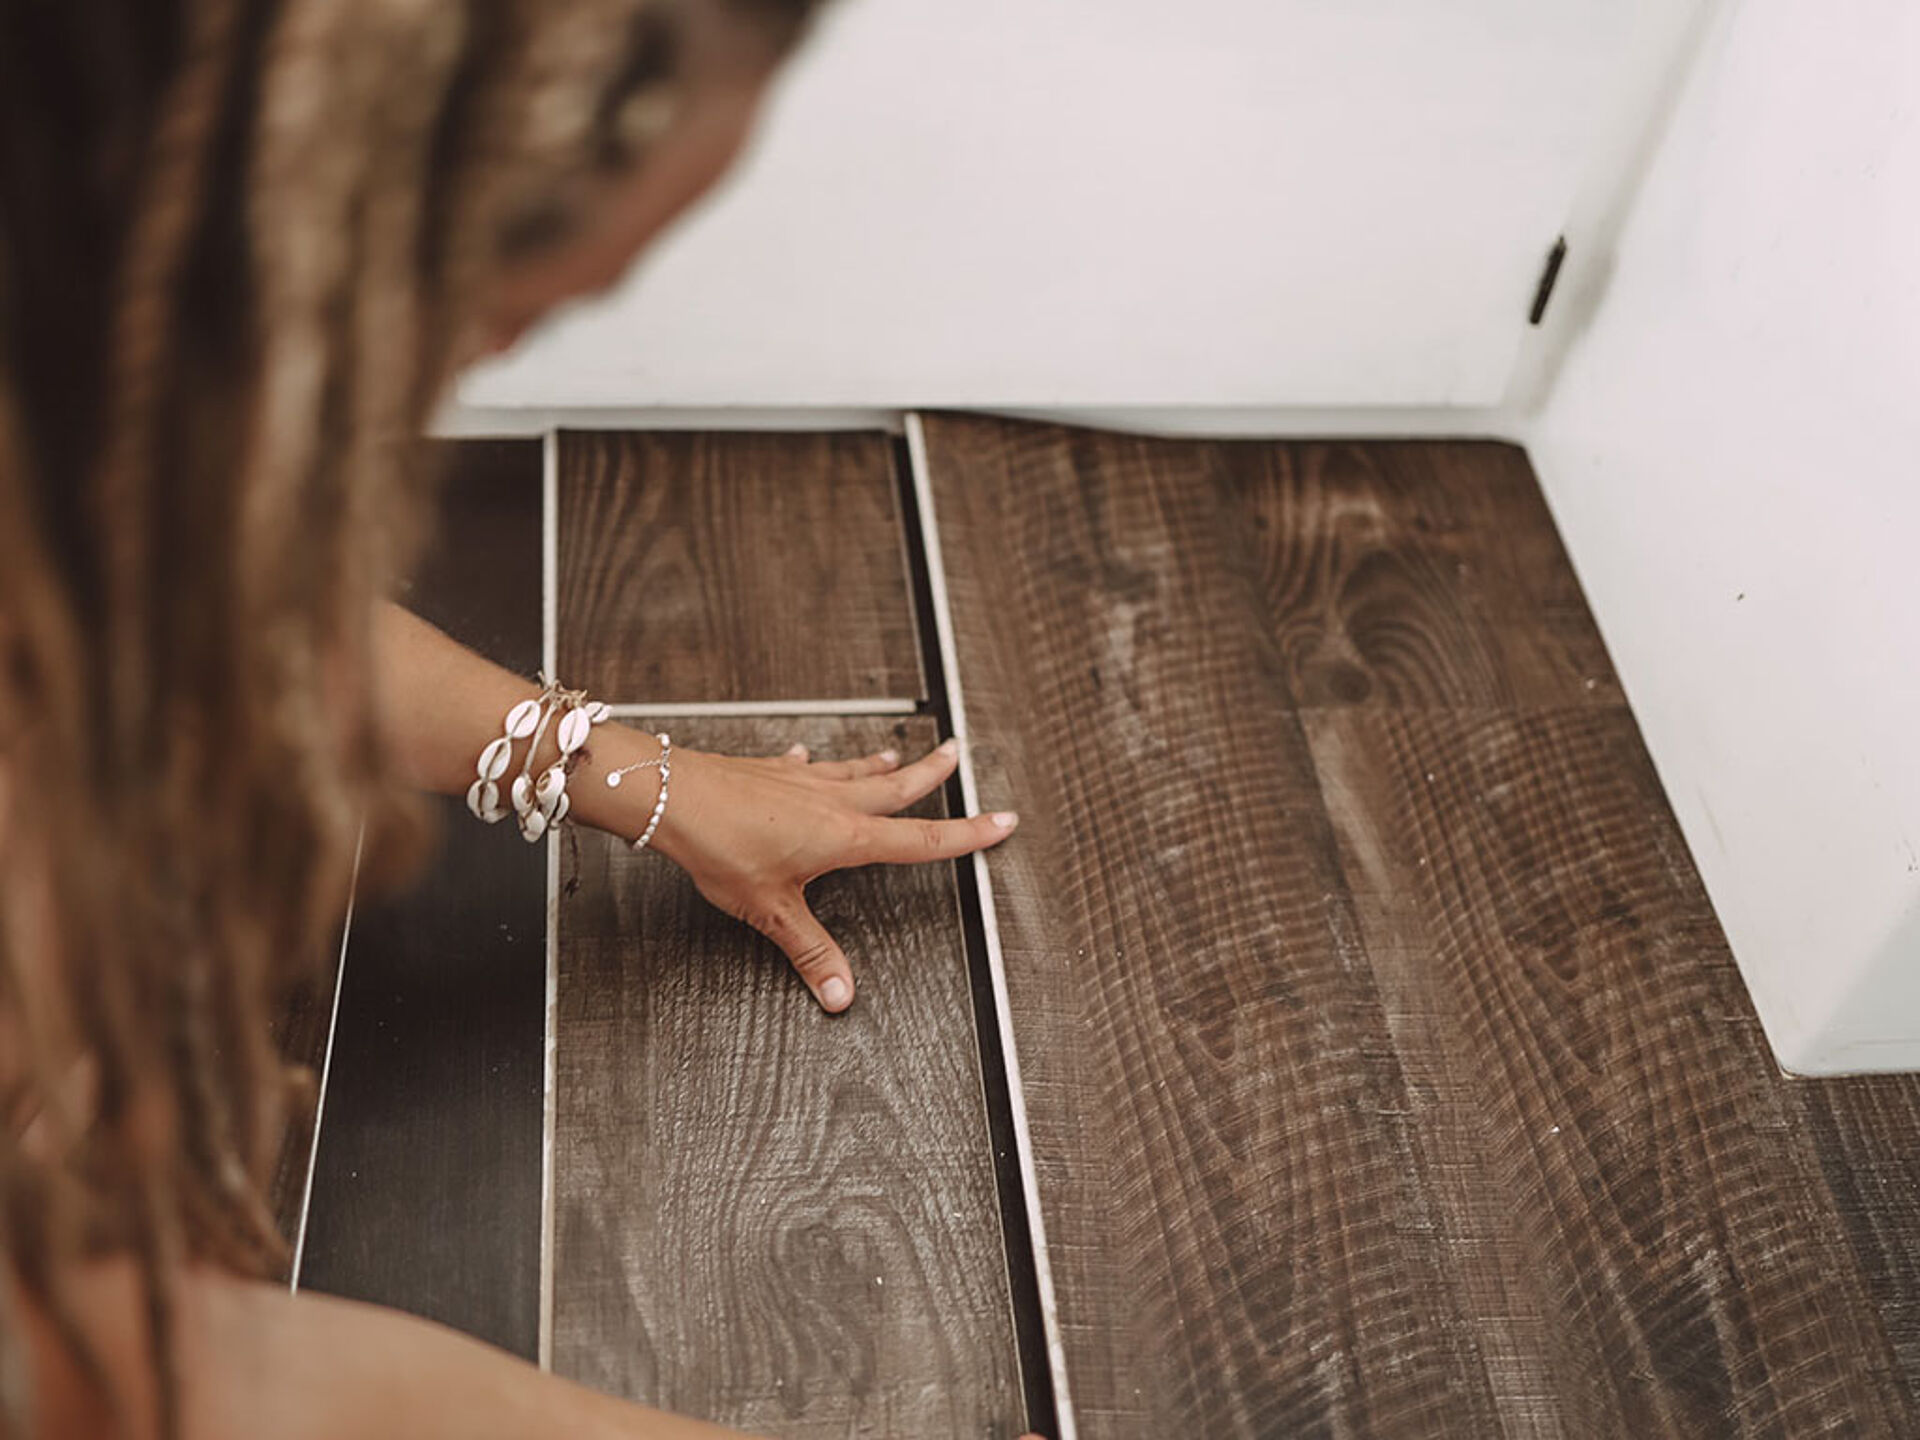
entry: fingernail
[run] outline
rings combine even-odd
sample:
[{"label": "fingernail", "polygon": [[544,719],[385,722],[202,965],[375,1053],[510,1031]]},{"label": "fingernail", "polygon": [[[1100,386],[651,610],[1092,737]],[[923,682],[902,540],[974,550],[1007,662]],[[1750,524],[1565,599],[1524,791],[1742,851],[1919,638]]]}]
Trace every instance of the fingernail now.
[{"label": "fingernail", "polygon": [[845,1007],[851,998],[850,988],[845,980],[837,976],[830,978],[823,983],[821,989],[821,1000],[828,1009],[837,1011]]},{"label": "fingernail", "polygon": [[952,756],[958,754],[958,744],[957,739],[949,738],[937,747],[938,753],[947,756]]},{"label": "fingernail", "polygon": [[1004,830],[1010,830],[1017,825],[1019,818],[1017,812],[997,812],[991,815],[991,821],[998,828]]},{"label": "fingernail", "polygon": [[889,764],[896,764],[899,758],[898,752],[892,749],[889,749],[879,752],[878,758],[884,763]]}]

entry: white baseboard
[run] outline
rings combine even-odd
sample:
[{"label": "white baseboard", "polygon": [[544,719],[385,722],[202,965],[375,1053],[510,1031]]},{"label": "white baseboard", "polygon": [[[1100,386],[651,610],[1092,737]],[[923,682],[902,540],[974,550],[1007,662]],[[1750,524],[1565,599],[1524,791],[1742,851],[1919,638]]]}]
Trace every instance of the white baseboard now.
[{"label": "white baseboard", "polygon": [[[1017,405],[1006,407],[953,407],[976,413],[1152,435],[1204,438],[1366,438],[1397,437],[1517,439],[1520,428],[1508,411],[1481,407],[1341,407],[1142,405],[1059,407]],[[555,430],[881,431],[902,434],[906,410],[886,407],[472,407],[453,404],[436,415],[432,433],[445,438],[536,436]]]},{"label": "white baseboard", "polygon": [[889,408],[734,407],[470,407],[455,403],[444,408],[434,417],[430,433],[443,438],[540,436],[554,430],[801,431],[882,430],[897,434],[903,432],[904,412]]}]

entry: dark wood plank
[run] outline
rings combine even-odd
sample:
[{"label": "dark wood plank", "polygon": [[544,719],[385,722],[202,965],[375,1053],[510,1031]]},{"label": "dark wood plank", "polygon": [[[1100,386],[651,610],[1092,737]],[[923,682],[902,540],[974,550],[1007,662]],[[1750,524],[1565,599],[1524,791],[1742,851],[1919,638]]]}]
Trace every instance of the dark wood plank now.
[{"label": "dark wood plank", "polygon": [[1798,1092],[1778,1074],[1521,451],[1498,445],[1234,446],[1227,459],[1259,545],[1266,617],[1284,649],[1376,980],[1413,1100],[1412,1126],[1449,1256],[1456,1305],[1473,1327],[1507,1435],[1910,1434],[1909,1397],[1894,1375],[1884,1310],[1913,1286],[1912,1267],[1892,1258],[1900,1208],[1875,1201],[1887,1176],[1872,1143],[1899,1106],[1833,1115],[1832,1144],[1818,1145]]},{"label": "dark wood plank", "polygon": [[1501,707],[1620,702],[1619,686],[1523,450],[1491,441],[1223,444],[1208,450],[1229,471],[1260,546],[1262,591],[1286,665],[1290,692],[1301,706],[1365,704]]},{"label": "dark wood plank", "polygon": [[[948,867],[885,868],[823,878],[809,894],[854,961],[862,988],[854,1010],[837,1019],[820,1012],[774,948],[702,902],[678,869],[598,835],[584,835],[566,871],[579,889],[562,902],[557,1053],[554,1369],[614,1393],[779,1436],[1012,1436],[1024,1428],[1006,1269],[954,881]],[[672,721],[676,742],[739,753],[774,753],[801,738],[820,756],[929,747],[936,737],[929,720]]]},{"label": "dark wood plank", "polygon": [[1828,1192],[1790,1082],[1778,1074],[1628,713],[1610,706],[1498,716],[1357,707],[1305,716],[1376,978],[1415,1103],[1411,1122],[1433,1183],[1434,1214],[1456,1260],[1456,1295],[1486,1354],[1506,1433],[1633,1436],[1912,1435],[1917,1420],[1896,1380],[1884,1328]]},{"label": "dark wood plank", "polygon": [[435,802],[443,836],[426,873],[404,896],[355,909],[345,965],[300,1281],[302,1287],[382,1304],[432,1318],[532,1359],[537,1355],[543,1134],[546,867],[544,851],[527,845],[508,827],[478,826],[457,799]]},{"label": "dark wood plank", "polygon": [[1821,1164],[1866,1284],[1878,1310],[1909,1405],[1920,1408],[1920,1075],[1886,1075],[1797,1082],[1791,1088],[1808,1113]]},{"label": "dark wood plank", "polygon": [[[510,669],[531,675],[539,666],[539,546],[526,541],[520,527],[539,523],[543,449],[539,440],[497,439],[424,442],[419,463],[442,468],[442,505],[436,533],[426,548],[404,599],[423,616]],[[293,1236],[301,1222],[311,1159],[318,1080],[332,1026],[339,947],[334,945],[325,970],[288,997],[274,1021],[274,1039],[284,1060],[311,1075],[313,1087],[290,1119],[269,1199],[285,1234]]]},{"label": "dark wood plank", "polygon": [[921,698],[925,693],[905,562],[892,443],[882,434],[624,434],[562,434],[559,458],[559,668],[568,679],[613,702],[706,702],[751,700]]},{"label": "dark wood plank", "polygon": [[1022,833],[990,858],[1072,1390],[1083,1434],[1609,1436],[1911,1435],[1920,1223],[1911,1137],[1920,1131],[1920,1086],[1901,1079],[1812,1087],[1779,1075],[1521,455],[1501,446],[1174,443],[940,418],[927,431],[982,800],[1023,809]]},{"label": "dark wood plank", "polygon": [[[532,1358],[537,1347],[545,988],[545,855],[509,831],[477,826],[458,800],[435,804],[443,838],[425,873],[408,894],[356,907],[345,964],[300,1283],[310,1288],[395,1306],[439,1320]],[[455,637],[523,674],[538,668],[540,644],[540,445],[529,441],[484,441],[437,447],[448,465],[442,523],[406,601]]]},{"label": "dark wood plank", "polygon": [[537,439],[472,439],[430,442],[423,447],[423,462],[443,466],[438,520],[402,600],[417,613],[502,667],[530,677],[541,665],[541,490],[544,464],[543,443]]},{"label": "dark wood plank", "polygon": [[1284,658],[1259,613],[1260,580],[1218,448],[939,416],[926,429],[964,692],[983,804],[1021,809],[1022,831],[989,860],[1072,1400],[1081,1436],[1487,1435],[1495,1410],[1473,1342],[1452,1312],[1445,1255],[1408,1125],[1411,1106],[1340,879],[1334,842],[1287,686]]}]

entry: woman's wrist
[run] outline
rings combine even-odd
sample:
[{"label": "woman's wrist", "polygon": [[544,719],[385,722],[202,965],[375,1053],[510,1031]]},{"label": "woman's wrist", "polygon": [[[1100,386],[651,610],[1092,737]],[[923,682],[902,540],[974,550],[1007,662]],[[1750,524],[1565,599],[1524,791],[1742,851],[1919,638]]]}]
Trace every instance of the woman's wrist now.
[{"label": "woman's wrist", "polygon": [[[645,831],[658,803],[663,774],[655,762],[662,756],[662,745],[655,735],[613,722],[597,727],[568,781],[572,819],[632,842]],[[651,843],[658,848],[670,820],[664,815]],[[676,745],[671,761],[677,767],[684,754]],[[619,774],[618,785],[608,785],[609,776]]]}]

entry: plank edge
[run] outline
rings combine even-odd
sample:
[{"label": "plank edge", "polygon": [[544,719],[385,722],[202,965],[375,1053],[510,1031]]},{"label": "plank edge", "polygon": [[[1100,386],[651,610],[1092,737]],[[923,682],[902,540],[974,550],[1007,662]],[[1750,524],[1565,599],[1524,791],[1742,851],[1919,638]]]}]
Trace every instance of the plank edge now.
[{"label": "plank edge", "polygon": [[[1002,1049],[1004,1078],[1006,1082],[1052,1384],[1058,1440],[1077,1440],[1077,1431],[1034,1158],[990,874],[985,853],[976,851],[971,858]],[[959,743],[958,777],[966,813],[977,813],[981,801],[972,763],[962,680],[934,497],[925,426],[920,412],[910,412],[905,416],[905,432],[935,626],[952,730]]]}]

